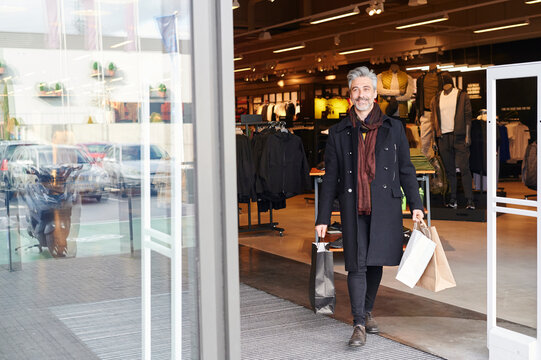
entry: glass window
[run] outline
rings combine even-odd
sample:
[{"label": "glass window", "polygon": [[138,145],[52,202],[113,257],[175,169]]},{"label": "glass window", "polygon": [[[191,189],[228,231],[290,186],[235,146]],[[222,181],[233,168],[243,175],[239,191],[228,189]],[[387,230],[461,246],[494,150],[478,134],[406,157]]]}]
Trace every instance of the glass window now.
[{"label": "glass window", "polygon": [[[193,117],[183,109],[192,109],[191,0],[134,1],[130,0],[4,0],[0,6],[0,66],[4,72],[0,79],[0,93],[6,102],[0,101],[0,119],[14,119],[0,134],[2,141],[9,141],[5,153],[20,162],[7,168],[14,187],[23,191],[8,205],[12,216],[1,219],[3,225],[13,218],[12,232],[0,232],[0,243],[14,246],[0,246],[0,265],[19,268],[30,273],[38,288],[6,288],[14,284],[0,281],[0,286],[15,298],[5,310],[24,319],[35,315],[25,305],[31,300],[54,318],[38,334],[32,326],[23,327],[12,335],[22,343],[48,343],[48,334],[66,334],[55,338],[55,347],[21,347],[20,353],[6,354],[10,358],[58,358],[58,349],[63,349],[63,356],[76,359],[120,357],[141,358],[141,279],[142,225],[149,221],[153,229],[180,242],[183,269],[182,273],[183,325],[182,333],[183,359],[199,358],[198,270],[194,175]],[[153,324],[153,357],[170,357],[168,301],[171,296],[171,260],[153,251],[152,260],[152,305],[159,322]],[[143,156],[142,122],[148,122],[151,142],[149,159]],[[150,164],[150,199],[144,204],[143,164]],[[51,176],[36,177],[27,173],[28,161],[36,165],[36,170],[48,170]],[[172,138],[174,126],[183,126],[184,139]],[[173,143],[182,145],[184,158],[174,158]],[[74,322],[83,312],[86,320],[83,329]],[[101,334],[99,344],[90,340],[89,333]],[[175,213],[172,208],[174,198],[182,211]],[[65,173],[77,180],[63,183]],[[181,193],[174,194],[178,182]]]}]

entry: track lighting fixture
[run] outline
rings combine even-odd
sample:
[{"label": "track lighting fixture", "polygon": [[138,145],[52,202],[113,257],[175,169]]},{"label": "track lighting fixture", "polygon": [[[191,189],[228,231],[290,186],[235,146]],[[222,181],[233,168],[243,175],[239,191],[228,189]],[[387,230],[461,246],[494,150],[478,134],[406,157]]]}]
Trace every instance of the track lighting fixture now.
[{"label": "track lighting fixture", "polygon": [[238,1],[239,0],[233,0],[232,3],[232,9],[234,10],[240,7],[240,5]]},{"label": "track lighting fixture", "polygon": [[341,42],[340,36],[339,35],[335,35],[334,38],[334,44],[335,46],[339,46]]},{"label": "track lighting fixture", "polygon": [[369,5],[366,9],[367,14],[370,16],[377,15],[381,14],[384,10],[384,4],[385,0],[371,0]]}]

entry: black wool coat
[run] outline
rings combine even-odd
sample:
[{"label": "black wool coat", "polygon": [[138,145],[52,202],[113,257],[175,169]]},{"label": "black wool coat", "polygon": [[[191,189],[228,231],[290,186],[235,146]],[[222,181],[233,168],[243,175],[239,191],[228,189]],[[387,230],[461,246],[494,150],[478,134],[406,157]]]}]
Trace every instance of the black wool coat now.
[{"label": "black wool coat", "polygon": [[338,197],[340,207],[345,264],[346,271],[358,271],[360,266],[395,266],[399,264],[403,253],[402,247],[403,239],[401,199],[402,195],[400,187],[404,190],[410,209],[423,209],[415,169],[411,162],[408,143],[402,123],[385,115],[376,138],[375,160],[376,172],[370,188],[372,206],[369,238],[364,234],[357,235],[357,164],[358,128],[354,128],[349,116],[330,128],[325,153],[325,171],[319,201],[317,224],[330,224],[333,200]]}]

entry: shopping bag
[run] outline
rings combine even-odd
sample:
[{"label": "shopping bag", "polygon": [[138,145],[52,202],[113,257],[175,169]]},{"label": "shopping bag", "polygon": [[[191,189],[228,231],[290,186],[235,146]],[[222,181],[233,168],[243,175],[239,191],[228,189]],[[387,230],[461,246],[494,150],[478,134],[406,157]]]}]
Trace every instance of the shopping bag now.
[{"label": "shopping bag", "polygon": [[433,225],[431,228],[431,238],[436,245],[434,253],[429,263],[417,284],[417,286],[436,292],[456,286],[456,283],[452,273],[444,251],[436,229]]},{"label": "shopping bag", "polygon": [[317,243],[312,243],[312,256],[310,276],[309,293],[310,301],[312,308],[316,314],[333,314],[336,301],[334,281],[334,275],[333,254],[326,247],[327,243],[319,242]]},{"label": "shopping bag", "polygon": [[415,222],[411,236],[401,260],[396,277],[395,278],[411,288],[413,288],[425,270],[434,252],[436,245],[430,238],[430,231],[422,221],[420,222]]}]

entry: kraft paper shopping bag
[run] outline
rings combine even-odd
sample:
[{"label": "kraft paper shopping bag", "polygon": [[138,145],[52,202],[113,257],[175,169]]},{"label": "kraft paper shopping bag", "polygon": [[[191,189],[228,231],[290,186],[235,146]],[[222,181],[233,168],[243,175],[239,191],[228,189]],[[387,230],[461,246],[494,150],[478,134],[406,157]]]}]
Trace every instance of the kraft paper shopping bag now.
[{"label": "kraft paper shopping bag", "polygon": [[422,276],[418,281],[417,286],[436,292],[456,286],[456,283],[437,232],[436,228],[432,225],[431,230],[431,239],[436,243],[436,248],[432,257]]}]

